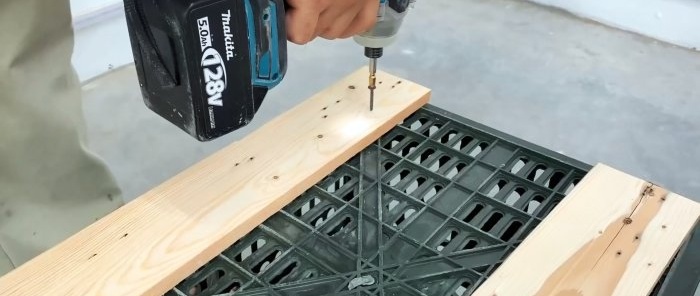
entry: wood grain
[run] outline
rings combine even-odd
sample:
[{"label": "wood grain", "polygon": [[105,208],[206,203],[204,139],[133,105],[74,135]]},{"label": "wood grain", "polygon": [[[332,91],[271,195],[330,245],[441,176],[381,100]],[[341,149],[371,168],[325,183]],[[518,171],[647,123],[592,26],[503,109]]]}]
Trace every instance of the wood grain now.
[{"label": "wood grain", "polygon": [[379,84],[374,112],[368,110],[367,69],[362,68],[265,125],[239,142],[232,144],[169,180],[0,279],[0,295],[156,295],[163,294],[331,172],[425,104],[431,92],[426,88],[382,72],[378,73]]},{"label": "wood grain", "polygon": [[559,296],[648,295],[700,217],[700,204],[604,165],[600,164],[592,169],[578,186],[559,204],[473,295],[478,296],[496,296],[555,295]]}]

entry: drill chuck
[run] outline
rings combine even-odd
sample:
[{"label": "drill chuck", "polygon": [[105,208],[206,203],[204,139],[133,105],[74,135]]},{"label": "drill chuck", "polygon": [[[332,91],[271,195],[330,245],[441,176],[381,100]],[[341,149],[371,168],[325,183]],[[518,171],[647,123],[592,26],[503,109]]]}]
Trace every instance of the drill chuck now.
[{"label": "drill chuck", "polygon": [[365,47],[365,55],[367,58],[374,59],[381,58],[383,55],[383,48],[377,48]]}]

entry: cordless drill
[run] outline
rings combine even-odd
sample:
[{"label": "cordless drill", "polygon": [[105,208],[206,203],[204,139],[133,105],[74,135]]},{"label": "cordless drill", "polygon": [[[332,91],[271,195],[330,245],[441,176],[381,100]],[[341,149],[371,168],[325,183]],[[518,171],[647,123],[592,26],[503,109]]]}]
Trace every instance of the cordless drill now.
[{"label": "cordless drill", "polygon": [[[128,28],[138,77],[144,101],[148,108],[200,141],[208,141],[220,137],[249,124],[260,107],[267,93],[281,82],[287,71],[287,57],[284,0],[124,0]],[[376,79],[376,59],[382,56],[382,48],[393,42],[408,7],[414,0],[381,0],[377,24],[372,30],[356,38],[357,42],[366,47],[365,55],[370,58],[370,100],[372,106]]]},{"label": "cordless drill", "polygon": [[374,91],[376,88],[377,59],[383,57],[383,48],[392,44],[396,39],[399,30],[408,11],[409,6],[413,4],[417,0],[380,0],[380,6],[376,25],[369,31],[353,38],[360,45],[365,47],[365,55],[369,60],[369,83],[368,87],[370,91],[370,110],[373,110],[374,104]]}]

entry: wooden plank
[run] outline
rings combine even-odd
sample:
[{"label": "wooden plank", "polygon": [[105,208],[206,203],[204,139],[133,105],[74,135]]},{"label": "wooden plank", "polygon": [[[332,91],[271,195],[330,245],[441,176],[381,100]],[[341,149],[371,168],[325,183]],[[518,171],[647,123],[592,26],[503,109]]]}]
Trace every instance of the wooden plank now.
[{"label": "wooden plank", "polygon": [[380,72],[375,111],[368,110],[367,68],[363,68],[271,121],[255,132],[195,165],[0,279],[0,294],[6,295],[159,295],[167,291],[312,186],[428,102],[430,92],[426,87]]},{"label": "wooden plank", "polygon": [[648,295],[679,248],[700,217],[700,204],[604,165],[597,165],[581,182],[524,241],[473,295],[477,296],[576,295]]}]

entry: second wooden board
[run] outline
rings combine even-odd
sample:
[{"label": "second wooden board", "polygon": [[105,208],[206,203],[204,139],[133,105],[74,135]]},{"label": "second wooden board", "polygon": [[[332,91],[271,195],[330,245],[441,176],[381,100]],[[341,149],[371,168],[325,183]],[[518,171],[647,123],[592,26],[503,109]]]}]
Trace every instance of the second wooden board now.
[{"label": "second wooden board", "polygon": [[567,296],[648,295],[651,291],[686,237],[700,217],[700,204],[675,194],[668,192],[664,189],[606,166],[598,164],[581,182],[524,241],[473,295],[478,296],[511,296],[546,295]]}]

